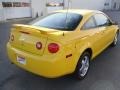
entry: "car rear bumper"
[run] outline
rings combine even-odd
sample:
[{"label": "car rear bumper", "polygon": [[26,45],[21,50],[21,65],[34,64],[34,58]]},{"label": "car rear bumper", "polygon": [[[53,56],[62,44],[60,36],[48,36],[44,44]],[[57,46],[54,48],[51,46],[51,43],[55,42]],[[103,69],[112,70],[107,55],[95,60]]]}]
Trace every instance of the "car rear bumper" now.
[{"label": "car rear bumper", "polygon": [[[69,66],[69,62],[64,60],[64,57],[63,56],[61,57],[58,56],[53,58],[46,56],[41,56],[29,53],[30,52],[26,52],[19,49],[17,49],[11,46],[9,42],[7,45],[7,49],[8,55],[11,61],[11,62],[20,67],[28,71],[44,77],[50,78],[54,78],[62,76],[73,72]],[[20,64],[17,60],[17,56],[24,57],[26,61],[26,64]]]}]

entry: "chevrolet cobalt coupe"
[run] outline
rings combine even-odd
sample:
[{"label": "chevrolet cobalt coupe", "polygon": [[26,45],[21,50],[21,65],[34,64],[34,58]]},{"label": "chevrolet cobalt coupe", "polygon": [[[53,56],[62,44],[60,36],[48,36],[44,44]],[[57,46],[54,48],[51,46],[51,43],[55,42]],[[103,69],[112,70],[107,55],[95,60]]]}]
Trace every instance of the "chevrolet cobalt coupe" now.
[{"label": "chevrolet cobalt coupe", "polygon": [[101,11],[87,10],[81,10],[71,9],[69,10],[62,10],[54,12],[42,18],[39,18],[33,21],[29,24],[27,25],[17,24],[13,25],[13,26],[11,30],[10,39],[7,44],[7,49],[8,55],[12,63],[16,64],[17,66],[22,68],[28,71],[41,76],[49,78],[54,78],[62,76],[68,74],[74,73],[77,78],[82,79],[87,75],[90,65],[90,61],[91,61],[106,48],[110,45],[115,46],[117,43],[119,31],[118,25],[112,21],[109,17],[102,12]]}]

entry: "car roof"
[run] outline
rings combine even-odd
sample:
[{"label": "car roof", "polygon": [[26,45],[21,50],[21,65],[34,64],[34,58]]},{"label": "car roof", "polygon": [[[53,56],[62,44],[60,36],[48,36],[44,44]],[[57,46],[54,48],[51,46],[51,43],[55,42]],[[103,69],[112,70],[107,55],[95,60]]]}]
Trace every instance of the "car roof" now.
[{"label": "car roof", "polygon": [[82,9],[67,9],[69,10],[65,9],[67,10],[59,10],[54,12],[65,12],[74,13],[82,15],[85,15],[95,13],[101,13],[101,11],[95,10]]}]

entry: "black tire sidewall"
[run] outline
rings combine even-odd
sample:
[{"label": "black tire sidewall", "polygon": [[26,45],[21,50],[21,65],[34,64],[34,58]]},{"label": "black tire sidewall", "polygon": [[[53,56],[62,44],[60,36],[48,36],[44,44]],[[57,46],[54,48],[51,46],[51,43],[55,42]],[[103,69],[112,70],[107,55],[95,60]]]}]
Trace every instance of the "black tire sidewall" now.
[{"label": "black tire sidewall", "polygon": [[[85,78],[87,75],[90,68],[90,61],[91,57],[89,52],[84,52],[80,57],[80,58],[77,65],[75,72],[75,76],[81,80]],[[89,65],[87,73],[86,72],[85,76],[80,76],[79,71],[79,70],[81,67],[82,66],[81,63],[82,59],[86,56],[90,57],[89,58]]]}]

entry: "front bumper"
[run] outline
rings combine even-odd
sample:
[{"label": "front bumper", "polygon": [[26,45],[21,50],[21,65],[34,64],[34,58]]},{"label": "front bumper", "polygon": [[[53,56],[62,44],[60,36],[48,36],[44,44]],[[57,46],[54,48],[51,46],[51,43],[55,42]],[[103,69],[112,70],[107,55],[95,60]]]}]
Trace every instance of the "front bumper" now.
[{"label": "front bumper", "polygon": [[[29,53],[30,52],[26,52],[19,49],[15,48],[8,43],[7,45],[7,49],[8,55],[11,61],[11,62],[24,69],[28,71],[44,77],[50,78],[54,78],[62,76],[68,74],[72,73],[73,71],[69,66],[69,62],[64,59],[66,59],[63,55],[62,57],[60,56],[54,57],[52,58],[48,56],[42,55],[44,56],[41,56]],[[21,56],[25,58],[26,62],[26,64],[25,65],[21,64],[18,62],[17,61],[17,56]]]}]

